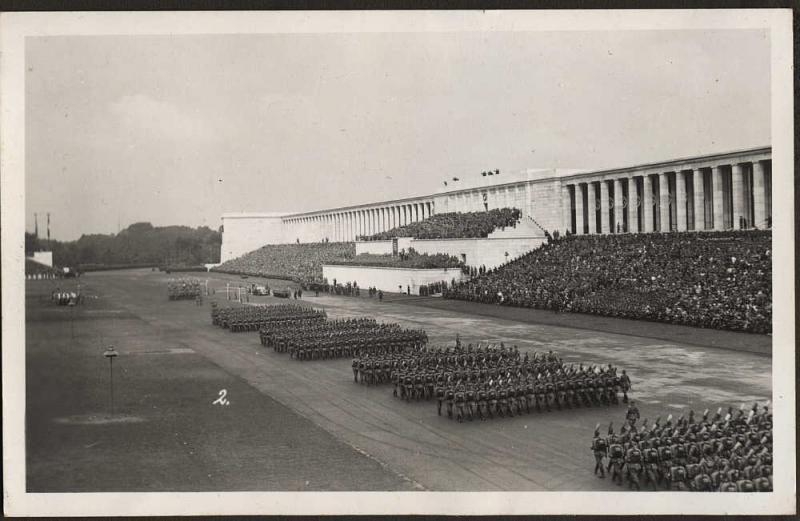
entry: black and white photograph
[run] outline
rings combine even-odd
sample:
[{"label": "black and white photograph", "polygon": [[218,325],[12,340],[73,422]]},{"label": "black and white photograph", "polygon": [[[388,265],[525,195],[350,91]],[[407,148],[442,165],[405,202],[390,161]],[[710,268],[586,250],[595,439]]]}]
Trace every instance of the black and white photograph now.
[{"label": "black and white photograph", "polygon": [[239,514],[796,514],[795,423],[794,188],[791,10],[623,11],[8,13],[0,17],[2,140],[2,272],[4,513],[25,516]]}]

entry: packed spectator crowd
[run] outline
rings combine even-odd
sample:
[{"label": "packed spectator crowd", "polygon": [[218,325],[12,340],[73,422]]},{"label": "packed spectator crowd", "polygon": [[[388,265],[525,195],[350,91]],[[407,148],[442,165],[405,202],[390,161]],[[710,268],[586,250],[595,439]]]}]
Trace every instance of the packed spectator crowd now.
[{"label": "packed spectator crowd", "polygon": [[772,264],[770,231],[750,231],[572,236],[550,241],[526,255],[474,279],[445,289],[444,297],[505,305],[585,313],[757,333],[770,333],[772,328]]},{"label": "packed spectator crowd", "polygon": [[441,281],[419,286],[419,296],[429,296],[442,293],[447,285],[447,281]]},{"label": "packed spectator crowd", "polygon": [[447,417],[458,421],[510,417],[535,411],[617,404],[620,391],[625,402],[630,388],[630,380],[624,370],[618,376],[616,368],[610,365],[604,367],[567,365],[553,352],[521,355],[517,347],[495,346],[464,346],[457,340],[456,346],[442,348],[424,347],[415,351],[371,352],[352,361],[354,380],[371,386],[392,382],[394,386],[393,396],[406,400],[438,400],[438,414],[442,415],[442,405],[446,404]]},{"label": "packed spectator crowd", "polygon": [[419,239],[472,238],[485,238],[497,228],[515,227],[520,218],[521,213],[519,209],[513,208],[502,208],[476,212],[452,212],[433,215],[429,218],[368,236],[360,236],[359,240],[387,240],[397,237],[411,237]]},{"label": "packed spectator crowd", "polygon": [[403,251],[400,255],[360,254],[348,259],[338,260],[333,260],[328,264],[368,266],[375,267],[407,268],[418,269],[449,268],[459,268],[463,265],[459,259],[453,256],[445,254],[436,254],[418,253],[411,247],[408,252]]},{"label": "packed spectator crowd", "polygon": [[607,436],[601,436],[599,423],[595,429],[591,447],[595,457],[595,474],[602,478],[609,471],[612,481],[621,486],[626,481],[629,488],[645,488],[687,491],[754,492],[770,492],[773,488],[772,414],[767,404],[760,408],[756,403],[747,413],[743,404],[737,411],[730,407],[725,415],[720,407],[713,418],[709,418],[709,410],[705,411],[701,419],[696,421],[692,410],[686,418],[683,414],[674,424],[671,414],[663,424],[659,418],[649,427],[646,419],[638,425],[639,413],[633,403],[626,414],[626,420],[618,434],[614,432],[613,424],[609,426]]},{"label": "packed spectator crowd", "polygon": [[311,243],[275,245],[268,245],[237,258],[229,260],[217,267],[212,271],[242,275],[249,275],[277,279],[311,282],[322,281],[322,265],[355,257],[355,244],[350,242],[336,243]]}]

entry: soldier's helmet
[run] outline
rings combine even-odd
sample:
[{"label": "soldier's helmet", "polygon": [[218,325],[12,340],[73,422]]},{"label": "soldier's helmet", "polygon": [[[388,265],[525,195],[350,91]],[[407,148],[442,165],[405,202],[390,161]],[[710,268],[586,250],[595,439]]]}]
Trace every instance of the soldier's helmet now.
[{"label": "soldier's helmet", "polygon": [[721,485],[720,490],[722,492],[738,492],[738,488],[735,483],[730,482],[726,482]]},{"label": "soldier's helmet", "polygon": [[772,490],[772,485],[767,477],[760,477],[755,480],[756,487],[759,492],[768,492]]},{"label": "soldier's helmet", "polygon": [[740,492],[753,492],[755,491],[755,487],[752,481],[750,480],[744,479],[746,480],[741,480],[739,483],[739,488]]}]

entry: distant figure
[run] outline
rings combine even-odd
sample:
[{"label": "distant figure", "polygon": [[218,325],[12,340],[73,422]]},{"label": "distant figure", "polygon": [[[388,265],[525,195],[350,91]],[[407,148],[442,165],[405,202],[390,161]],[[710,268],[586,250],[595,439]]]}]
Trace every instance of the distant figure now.
[{"label": "distant figure", "polygon": [[383,293],[382,290],[378,290],[378,295],[379,301],[382,301],[383,297]]},{"label": "distant figure", "polygon": [[407,285],[407,295],[410,295],[410,287],[411,286]]}]

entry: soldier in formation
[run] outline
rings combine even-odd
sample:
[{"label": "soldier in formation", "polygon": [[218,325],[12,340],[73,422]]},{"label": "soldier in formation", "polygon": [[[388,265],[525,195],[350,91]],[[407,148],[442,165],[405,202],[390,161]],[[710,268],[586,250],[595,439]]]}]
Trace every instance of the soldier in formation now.
[{"label": "soldier in formation", "polygon": [[178,279],[170,279],[167,284],[168,288],[168,296],[169,300],[194,300],[201,294],[202,286],[200,280],[193,278],[180,278]]},{"label": "soldier in formation", "polygon": [[[289,353],[291,358],[303,361],[338,358],[348,356],[360,357],[369,355],[382,356],[403,351],[412,351],[422,348],[428,340],[424,330],[403,329],[399,324],[389,323],[379,323],[370,318],[347,319],[298,322],[282,322],[266,324],[260,331],[262,345],[273,348],[276,352]],[[356,382],[362,369],[354,360],[354,378]]]},{"label": "soldier in formation", "polygon": [[[630,488],[639,490],[644,486],[656,491],[660,486],[667,490],[710,491],[737,492],[772,491],[772,416],[768,403],[760,407],[756,402],[747,413],[743,404],[737,411],[730,407],[725,415],[720,407],[711,419],[708,410],[704,412],[700,421],[695,421],[694,412],[673,422],[671,414],[662,425],[660,417],[649,427],[646,419],[637,427],[638,416],[632,421],[630,413],[619,434],[614,433],[613,424],[609,425],[607,437],[601,438],[599,424],[595,430],[591,448],[595,457],[595,475],[607,457],[607,468],[613,481],[621,486],[625,480]],[[601,467],[600,478],[606,477]]]},{"label": "soldier in formation", "polygon": [[327,315],[325,311],[295,304],[283,304],[279,305],[235,306],[220,308],[215,305],[212,306],[211,312],[212,324],[228,329],[232,332],[239,332],[256,331],[269,324],[275,326],[283,322],[285,326],[299,321],[316,322],[321,322],[325,320]]},{"label": "soldier in formation", "polygon": [[604,367],[567,365],[553,352],[520,355],[518,347],[461,345],[458,341],[455,347],[425,348],[416,352],[399,352],[389,356],[369,356],[354,362],[354,377],[360,375],[361,382],[369,385],[393,382],[394,396],[407,401],[436,399],[438,415],[442,415],[442,406],[446,403],[446,414],[457,421],[509,417],[536,411],[618,403],[621,386],[615,370],[611,365]]}]

